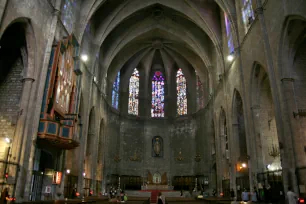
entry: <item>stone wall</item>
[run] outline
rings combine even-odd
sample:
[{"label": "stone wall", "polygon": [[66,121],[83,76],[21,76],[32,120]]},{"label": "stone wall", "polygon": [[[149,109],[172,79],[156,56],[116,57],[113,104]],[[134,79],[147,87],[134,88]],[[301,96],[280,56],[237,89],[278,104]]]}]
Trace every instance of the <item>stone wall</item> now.
[{"label": "stone wall", "polygon": [[23,68],[23,64],[21,58],[18,58],[13,65],[9,72],[5,77],[0,83],[0,101],[1,105],[0,110],[0,136],[5,137],[13,138],[14,134],[15,127],[17,120],[19,112],[19,101],[21,96],[22,90],[22,81],[23,77],[22,74]]}]

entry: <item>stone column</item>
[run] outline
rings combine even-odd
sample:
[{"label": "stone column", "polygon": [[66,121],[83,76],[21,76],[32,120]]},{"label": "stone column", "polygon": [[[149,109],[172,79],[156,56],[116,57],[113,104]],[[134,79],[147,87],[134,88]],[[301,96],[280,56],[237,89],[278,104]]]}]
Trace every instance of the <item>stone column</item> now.
[{"label": "stone column", "polygon": [[[220,193],[222,190],[222,158],[221,143],[221,139],[220,128],[217,128],[218,131],[216,131],[217,135],[216,133],[216,166],[217,172],[216,170],[217,176],[217,193]],[[215,127],[219,127],[219,123],[218,121],[218,126]],[[220,119],[219,120],[220,122]]]},{"label": "stone column", "polygon": [[261,142],[260,137],[261,139],[260,125],[259,120],[260,122],[260,112],[261,110],[259,105],[256,105],[251,107],[253,123],[253,129],[252,127],[254,134],[253,132],[254,140],[254,151],[253,151],[255,155],[252,155],[253,167],[253,172],[257,172],[265,170],[264,169],[263,163],[261,159],[262,157],[262,151]]},{"label": "stone column", "polygon": [[31,93],[32,85],[35,79],[31,78],[24,78],[23,81],[23,90],[22,95],[20,101],[20,112],[19,117],[17,123],[16,130],[13,141],[12,148],[12,156],[13,162],[19,163],[20,167],[20,170],[17,176],[16,184],[15,193],[16,198],[20,200],[24,193],[25,185],[26,185],[25,181],[20,179],[24,177],[26,173],[26,169],[23,164],[26,148],[27,150],[27,140],[28,140],[26,132],[26,127],[28,124],[27,118],[29,110],[29,105]]},{"label": "stone column", "polygon": [[[267,64],[267,70],[271,87],[271,92],[274,103],[275,114],[275,118],[277,126],[278,133],[280,145],[281,154],[283,171],[283,180],[286,191],[289,184],[288,183],[288,176],[292,178],[293,186],[296,191],[298,189],[297,184],[295,172],[296,165],[295,164],[295,155],[293,151],[293,135],[288,131],[285,135],[285,130],[286,126],[290,126],[286,120],[285,122],[282,118],[284,110],[281,109],[280,100],[278,90],[276,77],[271,48],[267,29],[265,19],[263,12],[262,0],[256,0],[257,4],[256,12],[258,15],[264,47],[264,51],[266,56]],[[284,145],[284,148],[281,146]]]},{"label": "stone column", "polygon": [[[82,133],[83,137],[82,138],[80,150],[79,155],[79,168],[78,183],[78,187],[77,189],[79,193],[80,193],[82,197],[84,194],[83,187],[84,189],[84,178],[83,174],[85,169],[84,168],[86,156],[86,148],[88,133],[89,121],[89,117],[91,109],[92,103],[92,88],[94,83],[93,82],[93,75],[89,73],[88,72],[88,70],[85,66],[85,70],[86,70],[89,75],[87,83],[89,88],[87,97],[83,95],[84,99],[84,113],[82,114],[83,120],[83,124]],[[86,74],[82,75],[82,76],[86,77]],[[85,64],[82,65],[86,66]]]},{"label": "stone column", "polygon": [[[97,157],[98,154],[97,153],[98,149],[96,144],[97,144],[98,139],[97,129],[97,125],[95,124],[95,126],[94,133],[90,133],[92,134],[91,136],[92,140],[91,141],[92,145],[91,143],[92,150],[91,148],[90,164],[91,168],[90,177],[92,180],[92,182],[90,187],[91,189],[89,190],[93,190],[95,194],[96,184],[96,179]],[[96,123],[96,121],[94,121],[92,122]]]},{"label": "stone column", "polygon": [[45,47],[45,51],[43,55],[43,62],[40,68],[35,70],[40,70],[39,80],[39,82],[35,87],[31,89],[31,95],[30,99],[35,97],[35,100],[30,100],[29,107],[31,107],[31,113],[27,115],[27,119],[24,132],[26,143],[21,151],[23,152],[20,154],[25,156],[23,160],[20,160],[20,164],[23,169],[21,168],[16,186],[16,189],[19,190],[16,194],[17,200],[21,202],[24,200],[28,200],[29,198],[32,177],[32,173],[36,144],[37,132],[40,115],[41,104],[43,96],[48,67],[50,61],[50,57],[52,46],[59,17],[60,13],[61,0],[56,0],[55,7],[53,11],[52,21],[48,30],[47,29],[47,33],[49,33],[47,42]]},{"label": "stone column", "polygon": [[23,78],[23,88],[22,95],[20,101],[20,106],[19,117],[17,123],[16,132],[13,139],[12,148],[12,158],[14,162],[18,162],[21,156],[21,147],[24,143],[23,139],[24,141],[23,133],[26,120],[26,116],[28,112],[29,101],[31,93],[32,83],[33,85],[34,79],[32,78]]},{"label": "stone column", "polygon": [[[285,124],[289,125],[285,127],[285,131],[288,136],[294,137],[294,136],[299,134],[299,124],[295,118],[293,116],[293,112],[298,112],[295,101],[294,86],[294,79],[292,78],[283,78],[281,79],[282,85],[282,89],[284,113],[287,117],[283,119]],[[286,138],[285,143],[281,143],[286,145],[285,149],[281,155],[283,172],[283,180],[285,189],[287,189],[290,185],[289,181],[291,180],[295,192],[299,192],[298,189],[298,184],[295,172],[296,167],[295,164],[294,150],[293,146],[291,142],[288,141],[291,141],[287,139]],[[289,154],[289,149],[291,150]]]},{"label": "stone column", "polygon": [[230,183],[231,189],[232,187],[234,191],[236,196],[237,196],[237,186],[236,182],[237,172],[237,164],[239,152],[239,148],[238,148],[234,145],[237,144],[237,138],[235,137],[239,134],[238,125],[240,124],[236,123],[233,123],[232,126],[232,136],[229,141],[230,143],[230,148],[231,162],[230,160],[231,166]]}]

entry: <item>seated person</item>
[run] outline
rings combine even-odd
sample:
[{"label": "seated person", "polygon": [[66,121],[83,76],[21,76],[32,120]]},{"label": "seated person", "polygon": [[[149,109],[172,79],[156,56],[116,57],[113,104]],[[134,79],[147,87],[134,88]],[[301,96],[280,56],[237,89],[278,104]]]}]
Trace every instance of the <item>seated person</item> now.
[{"label": "seated person", "polygon": [[128,199],[127,194],[124,194],[124,201],[126,202]]}]

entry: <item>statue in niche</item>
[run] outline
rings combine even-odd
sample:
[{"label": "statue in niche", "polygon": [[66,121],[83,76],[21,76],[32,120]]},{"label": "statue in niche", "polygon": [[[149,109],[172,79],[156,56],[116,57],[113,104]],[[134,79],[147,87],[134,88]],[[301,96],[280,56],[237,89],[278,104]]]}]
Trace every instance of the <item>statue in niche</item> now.
[{"label": "statue in niche", "polygon": [[159,172],[155,172],[157,173],[154,173],[153,178],[153,183],[156,184],[160,184],[161,182],[161,174]]},{"label": "statue in niche", "polygon": [[152,156],[155,157],[162,157],[163,155],[163,141],[161,137],[159,136],[155,136],[152,140]]}]

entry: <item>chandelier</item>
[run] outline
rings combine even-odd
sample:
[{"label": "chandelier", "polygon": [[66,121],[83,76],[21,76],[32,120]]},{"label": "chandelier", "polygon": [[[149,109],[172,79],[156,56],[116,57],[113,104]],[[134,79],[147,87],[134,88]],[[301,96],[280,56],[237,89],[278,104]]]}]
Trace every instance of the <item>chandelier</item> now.
[{"label": "chandelier", "polygon": [[184,157],[182,155],[181,148],[177,157],[174,158],[178,161],[183,161],[184,159]]},{"label": "chandelier", "polygon": [[276,145],[274,144],[273,143],[269,149],[269,156],[273,157],[274,159],[280,155],[279,147]]},{"label": "chandelier", "polygon": [[201,155],[198,153],[197,153],[194,159],[195,159],[196,162],[200,162],[201,160]]},{"label": "chandelier", "polygon": [[130,157],[130,161],[140,161],[140,156],[136,150],[135,149],[134,155]]},{"label": "chandelier", "polygon": [[114,161],[117,163],[121,161],[121,159],[119,155],[120,154],[116,154],[114,157]]}]

